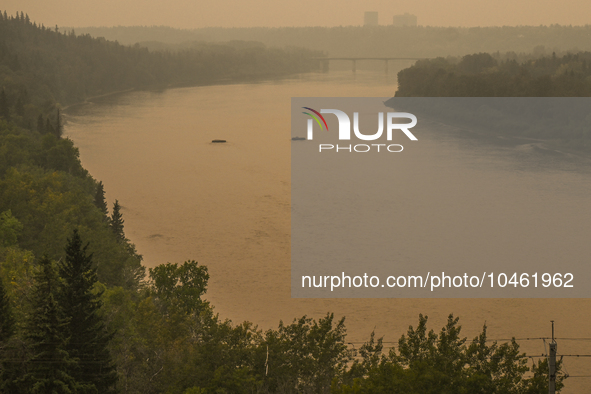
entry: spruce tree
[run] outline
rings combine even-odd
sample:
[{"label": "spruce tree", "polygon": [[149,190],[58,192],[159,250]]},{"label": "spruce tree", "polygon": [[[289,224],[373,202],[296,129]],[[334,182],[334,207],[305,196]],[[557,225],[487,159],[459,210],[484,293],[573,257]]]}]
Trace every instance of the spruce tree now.
[{"label": "spruce tree", "polygon": [[60,110],[58,109],[57,108],[56,125],[54,131],[57,138],[61,138],[63,130],[63,126],[61,122]]},{"label": "spruce tree", "polygon": [[3,344],[7,343],[10,338],[14,332],[14,319],[12,313],[8,295],[5,290],[2,279],[0,277],[0,350]]},{"label": "spruce tree", "polygon": [[9,297],[4,288],[2,279],[0,277],[0,392],[4,392],[10,379],[7,373],[10,368],[8,356],[10,352],[8,350],[10,340],[14,333],[15,324],[11,309]]},{"label": "spruce tree", "polygon": [[21,364],[21,356],[15,344],[15,323],[10,304],[10,300],[0,277],[0,393],[25,393],[24,389],[21,390],[22,382],[19,382],[23,368]]},{"label": "spruce tree", "polygon": [[108,218],[108,208],[105,196],[104,186],[101,180],[98,184],[96,190],[94,203],[104,215],[105,219]]},{"label": "spruce tree", "polygon": [[48,134],[52,134],[54,133],[54,129],[49,119],[49,117],[46,121],[45,129],[45,133]]},{"label": "spruce tree", "polygon": [[79,233],[75,230],[66,247],[66,260],[59,265],[59,273],[62,280],[60,291],[60,303],[68,320],[65,331],[70,338],[67,348],[68,353],[77,360],[77,365],[70,370],[74,378],[85,387],[83,393],[114,393],[117,380],[117,375],[108,348],[112,335],[107,330],[100,314],[102,306],[101,295],[92,291],[97,281],[97,273],[92,261],[92,254],[87,253],[88,243],[84,247]]},{"label": "spruce tree", "polygon": [[9,105],[6,93],[4,89],[3,88],[0,94],[0,117],[4,118],[6,121],[10,120],[10,114]]},{"label": "spruce tree", "polygon": [[28,372],[24,379],[29,387],[28,392],[32,394],[43,394],[47,393],[58,394],[69,394],[78,392],[80,386],[69,373],[76,363],[69,355],[66,349],[68,340],[65,331],[67,322],[55,296],[57,291],[58,281],[51,262],[48,257],[44,256],[39,263],[41,269],[35,276],[35,283],[31,294],[32,313],[27,322],[25,335],[30,344],[31,356],[28,363]]},{"label": "spruce tree", "polygon": [[114,204],[111,218],[110,222],[112,230],[114,233],[118,241],[121,242],[125,241],[124,226],[124,221],[120,212],[120,207],[117,199]]}]

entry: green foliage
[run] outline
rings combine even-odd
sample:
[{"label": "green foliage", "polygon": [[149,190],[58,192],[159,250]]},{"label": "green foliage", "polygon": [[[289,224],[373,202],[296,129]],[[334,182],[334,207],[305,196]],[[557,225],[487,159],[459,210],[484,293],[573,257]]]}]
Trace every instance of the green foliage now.
[{"label": "green foliage", "polygon": [[[543,393],[548,391],[548,367],[546,361],[535,364],[531,371],[527,366],[527,357],[519,351],[519,347],[515,340],[501,344],[487,339],[486,328],[470,344],[466,344],[466,338],[461,337],[461,328],[458,324],[458,319],[450,315],[446,325],[438,335],[432,330],[427,331],[427,317],[419,314],[419,322],[416,328],[410,327],[406,335],[402,336],[398,342],[398,353],[392,348],[388,354],[381,353],[383,349],[381,340],[375,342],[373,334],[369,342],[362,347],[360,353],[361,358],[355,361],[344,377],[343,383],[333,382],[332,393],[401,393],[420,394],[459,393],[506,394]],[[565,376],[560,373],[560,365],[558,365],[557,393],[562,387]]]},{"label": "green foliage", "polygon": [[14,217],[13,217],[11,212],[12,211],[8,210],[0,213],[0,240],[2,243],[0,246],[4,246],[4,247],[16,245],[17,243],[17,239],[24,226]]},{"label": "green foliage", "polygon": [[155,297],[169,305],[178,307],[187,313],[200,312],[204,302],[200,297],[205,294],[209,275],[206,266],[199,266],[196,261],[192,260],[179,265],[168,263],[149,269],[149,275],[152,283],[151,290]]},{"label": "green foliage", "polygon": [[332,379],[344,373],[347,363],[350,359],[350,354],[345,343],[346,331],[343,318],[335,323],[333,314],[329,314],[317,321],[305,316],[299,319],[295,319],[292,324],[286,325],[281,321],[278,330],[270,330],[266,332],[263,345],[268,347],[268,371],[265,377],[263,389],[267,392],[300,393],[324,393],[330,390]]},{"label": "green foliage", "polygon": [[[584,100],[567,100],[568,97],[591,97],[591,69],[587,65],[591,60],[591,51],[561,56],[522,57],[509,53],[505,55],[482,53],[464,56],[461,60],[450,58],[418,61],[415,65],[399,72],[397,97],[512,97],[504,100],[464,100],[458,99],[427,103],[415,109],[423,115],[443,121],[451,121],[458,125],[489,134],[533,138],[571,149],[591,152],[591,134],[588,127],[587,104]],[[535,107],[518,97],[560,97],[560,100],[553,100],[552,106],[543,107],[550,101],[538,100]]]},{"label": "green foliage", "polygon": [[[133,88],[208,83],[221,78],[254,78],[306,71],[313,66],[311,51],[286,51],[267,49],[261,46],[203,45],[176,53],[151,53],[144,48],[123,46],[107,40],[61,33],[32,23],[27,17],[0,17],[0,153],[0,212],[11,210],[14,219],[9,226],[2,222],[2,241],[39,255],[46,253],[53,259],[60,259],[67,234],[76,228],[91,242],[99,280],[108,285],[137,288],[145,273],[140,256],[124,235],[122,218],[117,202],[109,230],[103,184],[97,184],[81,166],[78,150],[69,138],[61,138],[63,129],[60,105],[82,101],[88,97]],[[22,223],[22,230],[18,230],[17,222]],[[18,242],[14,244],[15,234]]]},{"label": "green foliage", "polygon": [[16,321],[23,321],[26,315],[29,313],[28,306],[29,293],[32,287],[34,275],[34,257],[32,253],[15,247],[10,247],[3,250],[0,247],[0,278],[5,282],[5,289],[12,305],[12,312]]},{"label": "green foliage", "polygon": [[82,101],[88,97],[122,90],[160,86],[208,84],[224,78],[243,79],[258,78],[310,71],[316,63],[310,58],[320,54],[306,49],[290,50],[268,49],[263,46],[244,46],[228,44],[201,44],[175,52],[152,52],[139,46],[124,46],[114,41],[50,29],[16,18],[0,18],[0,81],[5,90],[5,102],[0,92],[0,118],[4,107],[11,114],[19,111],[15,108],[19,98],[25,110],[23,119],[16,119],[22,127],[29,122],[34,125],[40,113],[47,119],[46,133],[51,133],[50,128],[59,138],[61,125],[59,115],[56,120],[56,102],[65,105]]},{"label": "green foliage", "polygon": [[[542,359],[533,364],[531,371],[533,375],[528,381],[528,385],[524,391],[524,394],[535,394],[548,392],[549,387],[548,376],[549,367],[548,363],[548,359]],[[561,389],[564,388],[564,381],[568,376],[561,373],[557,373],[556,380],[556,392],[560,392]],[[556,363],[557,372],[562,371],[562,357]]]},{"label": "green foliage", "polygon": [[56,294],[58,287],[58,280],[51,262],[47,257],[43,257],[39,263],[41,269],[36,276],[31,301],[33,312],[26,325],[25,335],[29,342],[31,354],[28,364],[28,369],[23,384],[29,387],[30,394],[40,393],[69,394],[75,392],[81,388],[70,374],[71,368],[75,365],[75,361],[71,358],[66,350],[68,339],[64,330],[68,322],[56,299]]},{"label": "green foliage", "polygon": [[116,239],[120,242],[124,242],[126,239],[124,232],[124,221],[122,215],[120,211],[121,207],[117,199],[114,203],[111,217],[109,222],[112,231]]},{"label": "green foliage", "polygon": [[524,58],[521,63],[516,62],[517,55],[508,53],[503,56],[497,53],[494,57],[487,53],[481,53],[463,56],[458,63],[453,59],[439,58],[419,61],[414,65],[398,73],[398,89],[395,97],[587,97],[591,96],[591,68],[587,67],[591,60],[591,52],[581,52],[573,54],[567,54],[561,57],[547,56],[532,58]]},{"label": "green foliage", "polygon": [[5,393],[19,393],[21,391],[17,382],[20,376],[24,362],[24,357],[19,350],[22,346],[16,338],[16,322],[12,310],[12,306],[1,277],[0,278],[0,392]]},{"label": "green foliage", "polygon": [[45,124],[43,118],[43,117],[40,113],[37,120],[37,132],[41,135],[45,134]]},{"label": "green foliage", "polygon": [[62,172],[52,172],[37,170],[18,170],[12,167],[0,181],[0,211],[9,208],[13,214],[23,225],[19,245],[22,249],[29,250],[38,255],[45,253],[57,260],[62,256],[67,235],[76,227],[91,243],[91,251],[95,253],[95,261],[97,265],[99,280],[112,285],[136,287],[144,272],[141,266],[141,257],[136,254],[133,246],[126,241],[122,242],[114,236],[97,207],[93,204],[94,183],[91,179],[78,177]]},{"label": "green foliage", "polygon": [[97,183],[95,196],[94,201],[94,203],[102,214],[103,214],[105,219],[109,218],[108,217],[108,209],[105,197],[105,193],[104,186],[101,180]]},{"label": "green foliage", "polygon": [[58,107],[56,118],[54,132],[57,139],[61,138],[63,132],[63,128],[61,118],[60,111]]},{"label": "green foliage", "polygon": [[250,323],[234,326],[228,321],[221,321],[206,301],[200,299],[205,291],[208,277],[207,270],[193,261],[188,261],[180,265],[174,264],[161,265],[150,271],[150,281],[147,290],[140,294],[120,288],[107,289],[103,296],[105,303],[105,318],[110,329],[118,329],[111,343],[120,378],[120,386],[132,393],[182,393],[186,390],[197,387],[210,392],[249,393],[256,389],[258,382],[258,375],[254,373],[256,349],[260,336]]},{"label": "green foliage", "polygon": [[186,390],[185,391],[183,394],[207,394],[207,391],[204,389],[196,387],[194,387]]},{"label": "green foliage", "polygon": [[73,231],[72,237],[68,240],[65,259],[59,266],[59,274],[61,281],[59,300],[67,322],[64,330],[69,338],[66,349],[70,356],[76,360],[76,365],[69,372],[76,381],[88,388],[86,392],[107,393],[115,392],[114,388],[117,380],[117,376],[111,360],[108,346],[112,335],[107,332],[101,313],[102,304],[101,299],[101,294],[93,291],[97,281],[97,273],[92,261],[92,255],[87,253],[88,243],[83,248],[81,238],[77,230]]},{"label": "green foliage", "polygon": [[7,293],[5,290],[2,278],[0,278],[0,352],[2,352],[3,346],[14,333],[15,327],[14,317],[13,316],[9,298]]},{"label": "green foliage", "polygon": [[0,117],[7,121],[10,120],[10,112],[9,105],[5,90],[3,88],[0,94]]}]

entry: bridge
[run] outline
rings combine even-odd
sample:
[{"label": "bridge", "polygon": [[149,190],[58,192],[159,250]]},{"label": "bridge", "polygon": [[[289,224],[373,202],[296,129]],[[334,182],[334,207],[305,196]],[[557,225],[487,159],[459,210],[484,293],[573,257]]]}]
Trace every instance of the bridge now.
[{"label": "bridge", "polygon": [[314,58],[320,62],[320,67],[323,72],[329,72],[329,65],[330,61],[352,61],[352,70],[355,74],[357,66],[356,67],[357,61],[368,60],[379,61],[383,61],[385,66],[385,73],[388,74],[388,62],[391,60],[419,60],[430,59],[428,58],[401,57],[318,57]]}]

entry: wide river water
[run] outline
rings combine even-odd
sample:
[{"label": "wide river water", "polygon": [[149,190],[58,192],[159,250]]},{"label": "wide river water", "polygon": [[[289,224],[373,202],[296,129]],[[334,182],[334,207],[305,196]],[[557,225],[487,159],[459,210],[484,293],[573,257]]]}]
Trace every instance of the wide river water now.
[{"label": "wide river water", "polygon": [[[357,346],[374,330],[391,346],[411,325],[415,326],[421,313],[429,316],[430,327],[439,332],[450,312],[459,317],[463,332],[470,339],[477,335],[486,322],[490,339],[520,338],[521,349],[532,355],[545,354],[545,344],[538,338],[550,336],[550,320],[556,321],[559,355],[591,354],[591,299],[291,299],[290,293],[290,97],[389,97],[396,91],[395,78],[368,72],[332,72],[328,74],[310,74],[291,79],[245,84],[232,84],[127,93],[105,97],[67,110],[66,135],[79,146],[82,163],[95,178],[103,181],[110,206],[117,198],[122,206],[126,234],[143,256],[145,266],[194,259],[207,266],[211,276],[207,296],[221,317],[237,322],[249,319],[263,329],[277,327],[279,320],[287,322],[303,315],[320,317],[331,311],[338,317],[346,316],[348,340]],[[533,145],[503,146],[452,133],[440,137],[432,156],[457,173],[455,189],[477,184],[487,185],[482,179],[508,179],[506,185],[516,190],[497,191],[500,198],[513,199],[511,209],[531,219],[534,225],[525,226],[532,238],[549,236],[543,229],[549,224],[559,226],[567,243],[591,235],[589,200],[591,168],[588,161],[567,155],[539,153]],[[574,376],[591,375],[591,358],[564,357],[567,373]],[[450,197],[445,184],[435,180],[422,183],[423,193],[434,199]],[[565,393],[591,392],[591,377],[567,379]],[[473,204],[478,204],[478,199],[465,198],[466,209],[455,211],[459,221],[469,222]],[[507,222],[490,220],[490,234],[504,234]],[[418,215],[412,220],[423,220],[426,228],[431,227],[431,215]],[[552,201],[569,201],[569,206],[554,210]],[[227,139],[227,144],[211,144],[211,139]]]}]

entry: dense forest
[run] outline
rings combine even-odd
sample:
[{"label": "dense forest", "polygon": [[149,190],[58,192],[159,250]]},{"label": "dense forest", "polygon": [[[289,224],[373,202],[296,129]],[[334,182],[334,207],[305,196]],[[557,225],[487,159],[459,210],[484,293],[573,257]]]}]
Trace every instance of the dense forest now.
[{"label": "dense forest", "polygon": [[505,55],[482,53],[467,55],[460,58],[440,58],[417,61],[415,65],[399,72],[397,97],[587,97],[591,96],[591,52],[581,52],[572,54],[543,56],[530,59],[511,53]]},{"label": "dense forest", "polygon": [[[417,61],[415,65],[399,72],[396,97],[415,97],[414,106],[417,111],[442,121],[454,119],[457,123],[476,128],[480,131],[501,135],[523,137],[550,141],[560,146],[583,151],[591,151],[591,135],[588,125],[588,111],[591,94],[591,51],[560,55],[553,54],[548,56],[520,56],[514,53],[498,54],[479,53],[456,58],[451,57]],[[430,100],[429,97],[452,97],[458,99]],[[461,97],[481,97],[481,99],[461,99]]]},{"label": "dense forest", "polygon": [[57,26],[50,29],[42,25],[38,26],[22,13],[15,17],[8,17],[4,12],[0,26],[0,79],[10,101],[17,102],[20,98],[25,116],[39,108],[45,109],[55,103],[65,105],[83,100],[88,97],[124,89],[212,83],[220,79],[242,79],[268,77],[308,71],[316,64],[311,58],[319,53],[299,48],[279,49],[256,45],[246,45],[242,42],[207,44],[174,53],[166,52],[153,52],[138,46],[126,46],[103,39],[94,39],[87,35],[76,35],[73,30],[61,32]]},{"label": "dense forest", "polygon": [[[548,366],[545,357],[527,357],[514,340],[503,344],[487,339],[486,327],[472,342],[462,336],[458,318],[451,316],[439,333],[428,329],[424,315],[392,348],[385,348],[382,340],[369,333],[368,342],[355,351],[347,345],[345,321],[329,313],[317,320],[305,316],[263,332],[250,322],[234,323],[220,318],[205,297],[209,276],[207,268],[194,261],[162,264],[147,271],[141,264],[142,258],[125,234],[125,222],[118,201],[108,208],[103,184],[95,179],[82,167],[76,146],[62,135],[61,106],[94,95],[125,89],[181,83],[213,83],[215,78],[252,76],[256,63],[265,64],[256,75],[285,74],[306,69],[311,52],[302,50],[278,51],[247,45],[243,48],[213,45],[190,52],[152,54],[148,50],[38,26],[22,13],[10,17],[5,12],[0,19],[0,262],[0,393],[33,393],[331,393],[545,393],[548,389]],[[563,386],[563,374],[558,376],[558,388]]]},{"label": "dense forest", "polygon": [[181,44],[194,41],[211,42],[222,42],[236,40],[257,41],[269,46],[285,47],[296,46],[322,51],[331,56],[384,57],[415,57],[462,56],[469,53],[505,51],[513,51],[519,53],[529,53],[535,49],[542,54],[568,50],[591,51],[591,25],[581,26],[570,26],[552,25],[550,26],[513,26],[491,27],[440,27],[428,26],[406,27],[385,26],[291,27],[266,28],[262,27],[242,28],[204,28],[189,30],[158,26],[130,26],[77,28],[78,32],[117,41],[130,45],[138,43],[142,45],[157,41],[166,44]]}]

